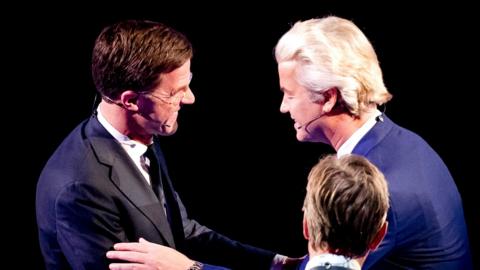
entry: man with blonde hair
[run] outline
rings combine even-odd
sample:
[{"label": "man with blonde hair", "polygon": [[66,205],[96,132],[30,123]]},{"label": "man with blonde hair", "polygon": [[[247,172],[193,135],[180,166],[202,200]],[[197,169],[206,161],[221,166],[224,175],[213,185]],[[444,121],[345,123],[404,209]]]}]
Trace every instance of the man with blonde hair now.
[{"label": "man with blonde hair", "polygon": [[388,193],[386,180],[381,172],[365,158],[357,155],[346,155],[338,158],[334,155],[329,155],[320,160],[312,169],[308,178],[307,193],[304,203],[304,219],[303,226],[305,238],[309,240],[308,245],[310,259],[305,269],[335,269],[359,269],[369,251],[375,249],[381,242],[387,230],[386,216],[389,205]]},{"label": "man with blonde hair", "polygon": [[365,156],[383,172],[389,184],[390,206],[387,218],[389,224],[387,235],[379,247],[368,255],[364,268],[388,269],[472,269],[471,258],[461,198],[454,181],[448,169],[437,153],[418,135],[397,125],[376,108],[393,98],[384,85],[381,69],[373,47],[361,30],[351,21],[333,16],[319,19],[313,19],[296,23],[290,30],[281,37],[275,49],[275,55],[278,65],[279,79],[283,97],[280,109],[281,113],[289,113],[294,122],[296,136],[299,141],[319,142],[331,145],[339,156],[351,153]]}]

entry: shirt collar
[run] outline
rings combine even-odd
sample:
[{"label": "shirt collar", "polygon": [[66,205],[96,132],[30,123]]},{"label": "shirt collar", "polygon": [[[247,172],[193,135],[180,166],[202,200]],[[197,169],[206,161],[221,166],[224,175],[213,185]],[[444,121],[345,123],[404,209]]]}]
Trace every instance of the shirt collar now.
[{"label": "shirt collar", "polygon": [[353,150],[358,143],[365,135],[370,129],[372,129],[376,122],[376,118],[380,115],[382,114],[379,110],[375,110],[374,114],[358,129],[341,145],[337,152],[337,157],[340,157],[344,155],[352,153]]},{"label": "shirt collar", "polygon": [[309,270],[315,267],[320,266],[329,266],[327,265],[344,267],[355,270],[360,270],[361,268],[360,264],[356,261],[356,260],[344,257],[344,256],[327,253],[323,253],[325,254],[316,255],[310,258],[305,268],[305,270]]},{"label": "shirt collar", "polygon": [[136,156],[140,157],[147,151],[147,146],[128,137],[120,132],[111,125],[103,115],[100,109],[97,109],[97,116],[98,120],[103,127],[117,140],[128,153],[130,155]]}]

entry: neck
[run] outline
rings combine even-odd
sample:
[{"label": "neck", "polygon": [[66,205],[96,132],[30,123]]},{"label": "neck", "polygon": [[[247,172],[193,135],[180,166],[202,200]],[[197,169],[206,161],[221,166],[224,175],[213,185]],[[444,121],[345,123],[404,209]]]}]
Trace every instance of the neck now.
[{"label": "neck", "polygon": [[99,105],[99,109],[107,121],[118,131],[124,135],[127,136],[133,140],[140,142],[146,145],[150,144],[152,141],[152,135],[146,133],[137,122],[135,114],[126,109],[115,104],[107,103],[106,101],[102,100]]},{"label": "neck", "polygon": [[375,108],[366,112],[362,113],[360,117],[355,117],[347,113],[343,113],[333,116],[329,121],[329,128],[326,129],[325,135],[330,145],[337,151],[352,135],[356,131],[363,125],[364,125],[366,121],[372,117],[375,112]]},{"label": "neck", "polygon": [[[308,248],[309,252],[309,256],[310,258],[324,254],[333,254],[326,249],[318,248],[314,248],[309,242]],[[364,266],[363,265],[366,259],[366,254],[365,256],[353,258],[360,266]]]},{"label": "neck", "polygon": [[320,248],[314,248],[310,242],[308,245],[308,252],[310,257],[311,257],[323,254],[327,254],[329,253],[328,250]]},{"label": "neck", "polygon": [[355,258],[355,259],[359,264],[360,266],[364,266],[363,265],[365,261],[367,256],[366,255],[361,257]]}]

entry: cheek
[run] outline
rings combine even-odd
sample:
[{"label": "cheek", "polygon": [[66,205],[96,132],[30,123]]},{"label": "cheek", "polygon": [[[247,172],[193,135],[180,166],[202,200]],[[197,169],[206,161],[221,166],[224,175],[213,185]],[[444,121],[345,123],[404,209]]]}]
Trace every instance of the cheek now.
[{"label": "cheek", "polygon": [[157,110],[155,116],[159,122],[173,126],[173,124],[177,121],[178,115],[178,110],[175,110],[175,108],[165,108]]},{"label": "cheek", "polygon": [[306,105],[308,105],[301,102],[292,102],[290,106],[290,112],[296,119],[297,117],[300,118],[305,117],[306,112],[307,114]]},{"label": "cheek", "polygon": [[300,114],[307,115],[312,114],[316,115],[318,110],[319,110],[319,105],[315,103],[308,101],[304,101],[300,103],[299,103],[297,107],[297,112],[302,113]]},{"label": "cheek", "polygon": [[152,113],[158,117],[165,118],[167,118],[174,112],[172,108],[164,106],[158,106],[154,108],[153,109]]}]

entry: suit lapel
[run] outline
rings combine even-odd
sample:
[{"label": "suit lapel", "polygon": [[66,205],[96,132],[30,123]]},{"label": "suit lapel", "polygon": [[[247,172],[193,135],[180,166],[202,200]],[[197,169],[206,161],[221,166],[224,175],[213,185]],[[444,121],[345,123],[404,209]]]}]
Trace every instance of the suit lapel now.
[{"label": "suit lapel", "polygon": [[151,188],[145,180],[143,176],[133,162],[125,152],[125,151],[105,129],[101,125],[95,117],[92,117],[87,128],[87,134],[90,130],[90,140],[92,147],[100,162],[111,167],[111,180],[132,204],[150,220],[169,245],[171,247],[175,247],[173,236],[169,223],[161,205]]},{"label": "suit lapel", "polygon": [[163,184],[164,195],[168,206],[168,212],[169,210],[171,229],[175,240],[176,246],[181,245],[185,237],[184,234],[182,219],[179,207],[179,204],[175,195],[175,190],[170,179],[167,168],[164,156],[162,151],[160,145],[158,138],[155,138],[154,151],[156,155],[159,166],[161,180]]}]

